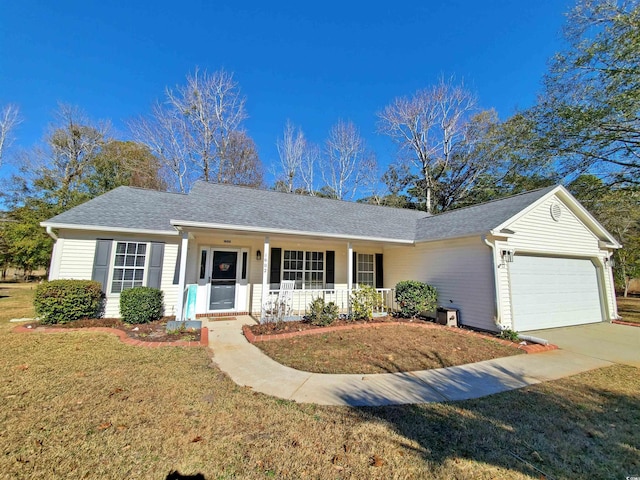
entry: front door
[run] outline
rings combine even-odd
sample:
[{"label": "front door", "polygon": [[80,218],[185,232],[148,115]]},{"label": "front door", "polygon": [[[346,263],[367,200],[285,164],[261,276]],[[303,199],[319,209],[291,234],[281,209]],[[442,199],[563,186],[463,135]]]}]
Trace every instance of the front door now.
[{"label": "front door", "polygon": [[210,299],[209,310],[230,310],[235,309],[236,287],[238,268],[238,251],[213,250],[212,259],[212,265],[210,287]]}]

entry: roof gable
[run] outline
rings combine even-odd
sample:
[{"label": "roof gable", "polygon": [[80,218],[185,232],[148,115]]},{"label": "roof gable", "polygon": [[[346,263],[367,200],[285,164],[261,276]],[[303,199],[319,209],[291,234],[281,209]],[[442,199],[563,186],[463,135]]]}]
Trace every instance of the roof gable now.
[{"label": "roof gable", "polygon": [[415,240],[418,242],[439,240],[487,233],[512,218],[547,194],[556,187],[548,187],[472,206],[454,210],[419,220],[417,226]]},{"label": "roof gable", "polygon": [[553,197],[559,202],[561,202],[592,235],[608,245],[611,248],[621,248],[621,245],[593,216],[565,187],[558,185],[553,188],[548,193],[501,224],[494,229],[498,230],[508,229],[517,222],[522,219],[539,206]]}]

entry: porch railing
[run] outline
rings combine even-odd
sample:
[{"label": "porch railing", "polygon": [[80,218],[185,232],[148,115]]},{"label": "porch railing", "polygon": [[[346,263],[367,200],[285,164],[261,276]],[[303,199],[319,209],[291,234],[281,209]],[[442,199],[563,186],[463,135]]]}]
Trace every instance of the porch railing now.
[{"label": "porch railing", "polygon": [[[332,302],[337,305],[340,314],[348,315],[351,311],[350,298],[354,290],[344,289],[313,289],[277,290],[269,290],[263,310],[262,321],[291,320],[298,320],[308,313],[310,303],[317,298],[323,298],[326,303]],[[389,289],[381,288],[376,290],[379,296],[379,301],[373,311],[374,316],[383,316],[396,311],[395,294],[395,289]]]}]

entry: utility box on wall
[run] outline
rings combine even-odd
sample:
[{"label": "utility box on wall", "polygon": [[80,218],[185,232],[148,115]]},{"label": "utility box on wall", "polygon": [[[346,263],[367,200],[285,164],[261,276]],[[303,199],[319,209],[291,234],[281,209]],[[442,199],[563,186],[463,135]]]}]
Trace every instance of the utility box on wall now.
[{"label": "utility box on wall", "polygon": [[441,307],[437,309],[437,323],[443,325],[454,327],[459,327],[459,313],[457,309],[447,308],[443,308]]}]

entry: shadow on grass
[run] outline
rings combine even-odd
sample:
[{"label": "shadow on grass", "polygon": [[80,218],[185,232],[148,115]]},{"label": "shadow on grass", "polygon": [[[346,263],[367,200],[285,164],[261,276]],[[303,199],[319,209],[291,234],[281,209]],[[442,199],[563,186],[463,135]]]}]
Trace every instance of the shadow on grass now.
[{"label": "shadow on grass", "polygon": [[200,473],[199,473],[192,475],[183,475],[181,474],[177,471],[172,471],[166,476],[165,480],[206,480],[204,475]]},{"label": "shadow on grass", "polygon": [[[640,399],[632,388],[628,391],[628,382],[637,383],[638,370],[631,367],[611,367],[627,375],[626,388],[608,388],[606,369],[583,374],[579,380],[568,379],[470,400],[400,406],[352,408],[352,414],[365,420],[382,422],[418,447],[403,444],[399,447],[415,449],[429,463],[440,465],[464,459],[542,478],[619,478],[640,473],[640,432]],[[501,382],[483,374],[467,372],[456,378],[456,384],[444,391],[449,399],[468,399],[472,388],[482,387],[489,394],[506,390],[509,384],[523,384],[524,380],[516,375],[510,375]],[[341,398],[351,405],[384,403],[384,399],[365,391],[343,393]],[[429,387],[417,378],[408,383],[407,395],[428,389],[439,390],[444,386]],[[597,381],[591,381],[591,376],[597,377]]]}]

